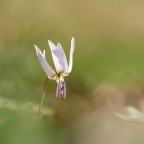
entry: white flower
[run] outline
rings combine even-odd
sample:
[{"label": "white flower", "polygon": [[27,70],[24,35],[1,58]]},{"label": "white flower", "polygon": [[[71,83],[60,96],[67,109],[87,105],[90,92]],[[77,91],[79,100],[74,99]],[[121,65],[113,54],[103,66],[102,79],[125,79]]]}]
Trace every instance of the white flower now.
[{"label": "white flower", "polygon": [[57,46],[53,44],[49,39],[48,42],[51,52],[54,64],[54,67],[51,67],[47,62],[45,56],[45,50],[42,52],[35,44],[34,47],[35,47],[39,62],[42,68],[46,74],[49,79],[56,80],[57,85],[56,86],[56,96],[59,100],[62,95],[62,98],[65,98],[66,96],[66,88],[65,84],[64,77],[70,75],[68,74],[72,71],[73,61],[73,56],[75,45],[75,40],[73,37],[71,40],[71,45],[69,61],[69,66],[64,52],[64,51],[60,43],[57,44]]}]

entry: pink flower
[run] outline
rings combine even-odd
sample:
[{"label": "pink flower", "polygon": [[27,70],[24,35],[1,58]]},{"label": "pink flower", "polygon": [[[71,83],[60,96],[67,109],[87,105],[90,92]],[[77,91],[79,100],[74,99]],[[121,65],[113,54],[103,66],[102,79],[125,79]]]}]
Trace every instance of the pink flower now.
[{"label": "pink flower", "polygon": [[72,71],[73,61],[73,56],[75,45],[75,40],[73,37],[71,40],[71,45],[69,61],[69,66],[64,52],[64,51],[60,43],[57,44],[57,46],[53,44],[49,39],[48,42],[51,52],[54,64],[54,67],[51,67],[48,63],[45,57],[45,50],[42,52],[35,44],[34,46],[36,50],[36,53],[38,57],[39,62],[42,68],[46,74],[49,79],[56,80],[57,85],[56,86],[56,96],[59,100],[62,95],[62,98],[66,98],[66,87],[64,79],[64,77],[70,75],[68,74]]}]

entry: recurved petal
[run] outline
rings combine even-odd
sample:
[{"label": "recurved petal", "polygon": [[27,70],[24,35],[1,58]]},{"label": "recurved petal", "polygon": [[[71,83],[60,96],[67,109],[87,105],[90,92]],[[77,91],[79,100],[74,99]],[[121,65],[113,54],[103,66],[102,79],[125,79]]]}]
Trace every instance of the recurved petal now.
[{"label": "recurved petal", "polygon": [[70,53],[73,54],[75,47],[75,41],[74,37],[72,37],[71,42],[71,48]]},{"label": "recurved petal", "polygon": [[57,46],[60,52],[60,56],[61,54],[60,58],[61,60],[60,61],[63,66],[64,72],[65,74],[68,70],[68,64],[66,56],[64,51],[60,43],[58,43]]},{"label": "recurved petal", "polygon": [[43,55],[45,58],[45,50],[43,50]]},{"label": "recurved petal", "polygon": [[45,58],[45,51],[42,53],[40,49],[35,45],[33,46],[35,47],[39,62],[42,68],[49,78],[54,78],[55,74],[55,73],[52,69],[47,62]]},{"label": "recurved petal", "polygon": [[48,43],[50,47],[52,55],[53,60],[57,73],[63,72],[64,70],[62,59],[62,58],[59,48],[54,45],[49,39],[48,42]]},{"label": "recurved petal", "polygon": [[70,52],[69,63],[68,72],[69,74],[72,70],[73,62],[73,55],[75,47],[75,41],[74,36],[71,40],[71,47]]}]

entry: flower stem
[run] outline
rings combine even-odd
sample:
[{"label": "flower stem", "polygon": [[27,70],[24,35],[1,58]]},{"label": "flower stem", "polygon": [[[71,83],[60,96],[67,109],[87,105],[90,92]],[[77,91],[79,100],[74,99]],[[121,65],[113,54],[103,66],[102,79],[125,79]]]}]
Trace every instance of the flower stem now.
[{"label": "flower stem", "polygon": [[48,82],[48,77],[46,77],[44,84],[42,93],[40,103],[38,114],[38,118],[40,116],[42,107],[45,94],[45,90]]}]

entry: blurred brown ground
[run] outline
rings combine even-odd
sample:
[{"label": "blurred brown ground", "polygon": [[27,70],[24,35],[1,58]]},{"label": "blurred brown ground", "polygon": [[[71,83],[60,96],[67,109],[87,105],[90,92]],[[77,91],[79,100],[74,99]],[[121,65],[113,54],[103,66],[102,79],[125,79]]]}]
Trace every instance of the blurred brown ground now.
[{"label": "blurred brown ground", "polygon": [[[126,120],[116,116],[114,113],[119,112],[129,106],[136,108],[142,112],[144,111],[143,107],[144,89],[140,86],[132,86],[128,88],[119,88],[110,84],[106,84],[98,87],[95,94],[99,96],[95,98],[95,103],[93,103],[94,108],[92,109],[94,110],[87,110],[87,113],[83,114],[84,115],[80,118],[79,118],[77,123],[76,126],[78,137],[78,143],[81,144],[143,144],[144,140],[144,119],[141,121],[133,121],[133,117],[137,114],[134,113],[131,115],[132,117],[129,121]],[[126,116],[130,117],[128,115],[128,114]]]}]

